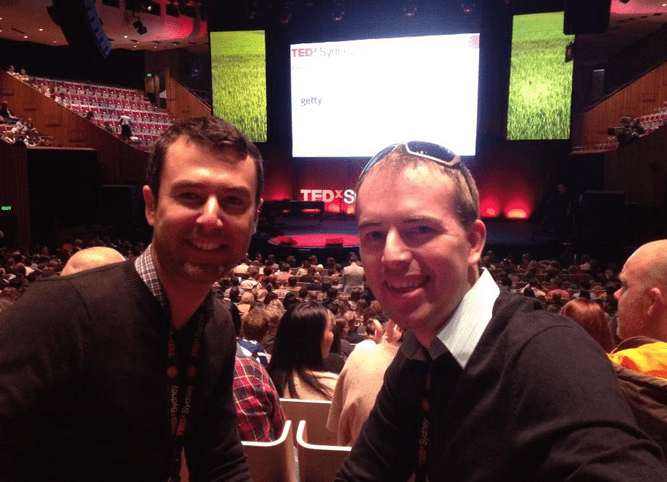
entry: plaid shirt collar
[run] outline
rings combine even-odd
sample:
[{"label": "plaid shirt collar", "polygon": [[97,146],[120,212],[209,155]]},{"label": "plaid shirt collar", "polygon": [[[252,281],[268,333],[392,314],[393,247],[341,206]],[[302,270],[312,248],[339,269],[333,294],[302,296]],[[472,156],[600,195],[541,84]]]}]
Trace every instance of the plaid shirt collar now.
[{"label": "plaid shirt collar", "polygon": [[151,243],[145,250],[135,261],[135,268],[140,276],[151,292],[156,298],[164,309],[168,310],[168,302],[165,290],[160,282],[153,259],[152,254],[153,251],[152,244]]}]

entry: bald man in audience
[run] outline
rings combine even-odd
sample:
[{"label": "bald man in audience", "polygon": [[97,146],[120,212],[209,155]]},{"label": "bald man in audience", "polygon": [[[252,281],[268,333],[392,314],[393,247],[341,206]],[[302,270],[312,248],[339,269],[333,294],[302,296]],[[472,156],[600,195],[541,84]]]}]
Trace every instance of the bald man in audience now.
[{"label": "bald man in audience", "polygon": [[124,261],[125,257],[116,250],[108,247],[92,247],[75,253],[67,262],[61,273],[62,276],[68,275],[94,268]]},{"label": "bald man in audience", "polygon": [[616,348],[610,357],[616,363],[630,369],[649,375],[667,379],[667,240],[660,240],[645,244],[635,251],[627,260],[619,277],[622,286],[614,295],[618,303],[618,335],[622,341]]},{"label": "bald man in audience", "polygon": [[632,254],[625,264],[619,277],[623,286],[614,294],[618,302],[618,335],[623,340],[636,336],[645,336],[667,343],[667,240],[660,240],[645,244]]},{"label": "bald man in audience", "polygon": [[618,334],[622,341],[609,356],[614,364],[621,389],[632,408],[639,426],[662,447],[663,452],[667,453],[667,249],[667,239],[646,243],[638,249],[628,258],[619,277],[623,285],[614,295],[618,303]]}]

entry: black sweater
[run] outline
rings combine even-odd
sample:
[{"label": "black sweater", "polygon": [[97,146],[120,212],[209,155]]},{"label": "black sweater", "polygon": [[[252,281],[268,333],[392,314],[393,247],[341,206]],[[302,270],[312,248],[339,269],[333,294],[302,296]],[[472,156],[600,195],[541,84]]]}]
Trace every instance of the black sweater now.
[{"label": "black sweater", "polygon": [[[60,278],[55,277],[36,284],[10,308],[0,313],[0,480],[52,480],[137,481],[166,480],[173,458],[170,440],[169,394],[166,373],[169,318],[135,271],[132,261]],[[190,428],[185,447],[193,480],[250,481],[236,427],[237,423],[232,392],[235,337],[228,311],[216,303],[214,318],[207,322],[200,356],[201,364],[194,396]],[[189,326],[176,335],[176,343],[192,340],[195,327]]]},{"label": "black sweater", "polygon": [[[659,448],[638,430],[628,406],[620,392],[609,360],[587,333],[568,319],[541,311],[530,300],[502,292],[495,304],[492,318],[463,372],[449,354],[439,357],[434,363],[432,414],[427,468],[430,481],[465,482],[640,481],[667,482],[667,468],[663,465]],[[336,481],[405,481],[416,467],[418,439],[422,418],[421,404],[429,363],[410,356],[421,350],[414,335],[408,332],[399,352],[385,375],[385,383],[354,447],[338,473]]]}]

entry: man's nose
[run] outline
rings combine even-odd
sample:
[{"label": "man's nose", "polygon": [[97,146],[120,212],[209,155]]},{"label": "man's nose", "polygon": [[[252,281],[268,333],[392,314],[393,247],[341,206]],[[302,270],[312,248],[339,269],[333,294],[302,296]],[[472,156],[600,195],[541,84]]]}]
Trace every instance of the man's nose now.
[{"label": "man's nose", "polygon": [[202,212],[198,219],[198,223],[203,226],[209,228],[222,227],[222,211],[216,197],[211,195],[204,204]]},{"label": "man's nose", "polygon": [[389,266],[394,267],[409,261],[411,257],[411,253],[409,248],[396,230],[390,230],[387,234],[385,241],[383,256],[383,262]]}]

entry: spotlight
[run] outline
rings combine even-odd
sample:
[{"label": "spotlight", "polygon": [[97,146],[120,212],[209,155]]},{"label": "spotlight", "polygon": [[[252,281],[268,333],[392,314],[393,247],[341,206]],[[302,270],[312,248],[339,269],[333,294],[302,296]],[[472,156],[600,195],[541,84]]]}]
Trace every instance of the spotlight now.
[{"label": "spotlight", "polygon": [[342,20],[346,12],[345,13],[345,8],[344,1],[346,0],[334,0],[334,6],[332,12],[332,16],[334,21],[338,22]]},{"label": "spotlight", "polygon": [[417,5],[411,2],[406,4],[403,8],[405,16],[405,17],[409,19],[414,17],[417,10]]},{"label": "spotlight", "polygon": [[463,0],[461,4],[462,9],[464,14],[471,14],[475,7],[475,1],[473,0]]},{"label": "spotlight", "polygon": [[146,34],[148,30],[147,29],[139,19],[133,23],[133,25],[134,27],[140,35]]}]

